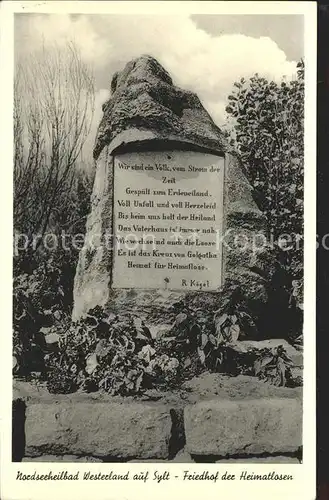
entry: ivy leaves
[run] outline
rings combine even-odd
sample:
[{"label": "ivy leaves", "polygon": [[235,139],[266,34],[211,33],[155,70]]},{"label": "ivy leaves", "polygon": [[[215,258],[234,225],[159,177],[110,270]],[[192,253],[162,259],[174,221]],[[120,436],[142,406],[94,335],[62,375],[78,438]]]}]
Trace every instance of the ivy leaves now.
[{"label": "ivy leaves", "polygon": [[282,345],[274,349],[264,349],[259,355],[254,364],[254,372],[257,377],[265,381],[269,381],[273,384],[279,386],[285,386],[290,382],[292,377],[291,372],[291,368],[293,364],[292,360],[288,357],[286,352]]},{"label": "ivy leaves", "polygon": [[240,343],[240,337],[248,336],[251,332],[255,333],[256,327],[251,314],[243,300],[242,301],[237,291],[231,296],[222,302],[221,306],[218,310],[214,312],[213,322],[214,328],[209,330],[203,330],[198,348],[198,353],[201,364],[207,368],[215,371],[222,370],[226,361],[226,369],[229,369],[229,363],[227,363],[227,355],[230,350],[235,350]]},{"label": "ivy leaves", "polygon": [[[108,314],[100,308],[96,307],[82,321],[70,325],[69,329],[60,335],[58,349],[48,354],[45,360],[48,371],[47,387],[52,392],[57,393],[70,392],[79,388],[86,391],[101,389],[113,395],[117,394],[124,395],[138,394],[146,388],[153,385],[158,385],[160,380],[165,384],[175,383],[178,375],[179,363],[175,357],[163,353],[154,347],[155,342],[143,320],[135,316],[117,316],[112,313]],[[181,314],[177,319],[178,324],[182,323],[184,319]]]}]

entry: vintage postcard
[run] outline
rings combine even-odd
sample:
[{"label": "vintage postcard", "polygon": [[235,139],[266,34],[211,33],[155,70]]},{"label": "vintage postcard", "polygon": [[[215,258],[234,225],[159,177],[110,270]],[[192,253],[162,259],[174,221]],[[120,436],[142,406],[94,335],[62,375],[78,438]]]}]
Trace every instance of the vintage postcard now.
[{"label": "vintage postcard", "polygon": [[11,2],[1,4],[1,122],[3,243],[2,260],[2,297],[1,496],[3,500],[85,499],[110,500],[226,498],[315,498],[315,328],[316,2]]}]

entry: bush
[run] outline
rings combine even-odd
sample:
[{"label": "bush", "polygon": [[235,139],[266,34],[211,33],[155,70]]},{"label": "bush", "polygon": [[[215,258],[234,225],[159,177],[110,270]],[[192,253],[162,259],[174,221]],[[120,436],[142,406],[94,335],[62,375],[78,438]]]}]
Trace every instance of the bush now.
[{"label": "bush", "polygon": [[[222,366],[216,362],[212,364],[215,354],[220,352],[230,353],[230,342],[238,339],[220,339],[217,348],[212,350],[212,338],[219,338],[220,326],[214,322],[219,309],[194,309],[188,301],[175,306],[178,312],[170,329],[162,337],[154,339],[141,319],[135,316],[124,316],[107,314],[99,307],[91,310],[85,319],[71,325],[66,331],[59,334],[59,350],[46,355],[46,364],[48,372],[48,386],[50,391],[67,392],[71,387],[63,373],[70,374],[72,383],[71,388],[78,387],[88,391],[101,389],[111,394],[129,395],[138,394],[147,389],[154,388],[168,389],[180,387],[181,383],[208,369],[219,371],[229,370],[233,367],[226,364]],[[236,315],[235,327],[245,321],[247,314],[235,300],[233,306],[232,301],[226,304],[226,309],[231,315],[226,314],[228,320],[234,318],[234,310]],[[224,330],[226,322],[222,320]],[[203,345],[205,337],[208,341]]]},{"label": "bush", "polygon": [[[273,353],[265,351],[257,361],[253,353],[241,354],[237,343],[240,335],[246,334],[254,325],[245,303],[239,300],[239,294],[233,294],[229,300],[224,300],[218,310],[215,302],[207,309],[192,308],[188,299],[175,307],[178,312],[172,325],[160,338],[154,339],[141,319],[132,315],[123,316],[106,313],[100,306],[90,311],[86,317],[78,322],[72,323],[68,314],[60,314],[58,310],[50,310],[42,318],[50,318],[50,326],[44,327],[36,335],[37,329],[35,320],[28,329],[25,320],[15,331],[26,335],[18,335],[14,350],[17,362],[14,372],[21,375],[29,375],[32,368],[46,377],[49,393],[69,393],[80,389],[88,392],[101,390],[113,395],[127,396],[140,394],[151,388],[166,390],[180,387],[183,382],[190,379],[206,370],[225,373],[236,376],[241,373],[255,375],[277,385],[276,375],[281,377],[279,383],[284,386],[289,378],[289,370],[285,353],[280,351]],[[25,311],[29,305],[34,306],[40,290],[40,284],[23,280],[23,288],[29,299],[28,304],[20,296]],[[282,376],[282,365],[287,368]],[[30,319],[34,317],[33,309],[31,309]],[[40,361],[36,369],[36,359]]]},{"label": "bush", "polygon": [[[280,332],[280,337],[289,338],[300,335],[302,330],[303,274],[303,201],[304,179],[304,64],[302,60],[297,67],[297,79],[290,81],[283,81],[279,84],[256,75],[248,80],[242,79],[234,84],[234,89],[229,97],[226,109],[230,122],[228,134],[232,148],[239,158],[254,191],[255,200],[267,218],[269,239],[273,242],[274,250],[275,272],[269,291],[270,303],[265,315],[271,319],[263,324],[263,331]],[[288,235],[294,239],[284,239]]]}]

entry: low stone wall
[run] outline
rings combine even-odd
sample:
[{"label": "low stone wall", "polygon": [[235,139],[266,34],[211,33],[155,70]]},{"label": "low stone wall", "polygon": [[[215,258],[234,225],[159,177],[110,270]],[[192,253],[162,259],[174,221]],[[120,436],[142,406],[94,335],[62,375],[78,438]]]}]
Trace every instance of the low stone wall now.
[{"label": "low stone wall", "polygon": [[302,430],[301,405],[299,401],[288,399],[267,399],[265,400],[233,401],[213,400],[186,407],[184,414],[185,431],[188,450],[193,454],[224,456],[246,454],[253,454],[294,453],[301,444]]},{"label": "low stone wall", "polygon": [[63,396],[60,401],[54,402],[50,400],[38,402],[16,399],[13,405],[13,461],[62,462],[179,462],[220,463],[224,462],[285,463],[299,463],[301,459],[302,433],[302,406],[300,398],[268,398],[240,400],[231,400],[218,398],[177,407],[159,402],[101,402],[93,400],[74,401],[68,396]]}]

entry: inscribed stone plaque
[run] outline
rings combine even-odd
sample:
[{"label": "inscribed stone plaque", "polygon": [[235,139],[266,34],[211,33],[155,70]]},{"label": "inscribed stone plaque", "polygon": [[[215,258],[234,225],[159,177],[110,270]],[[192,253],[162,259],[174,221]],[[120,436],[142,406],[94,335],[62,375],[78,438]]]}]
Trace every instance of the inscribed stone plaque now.
[{"label": "inscribed stone plaque", "polygon": [[127,153],[115,157],[114,166],[114,257],[112,281],[112,288],[130,288],[188,290],[216,290],[222,283],[222,251],[221,238],[223,230],[223,204],[224,158],[206,153],[182,151],[153,152]]}]

